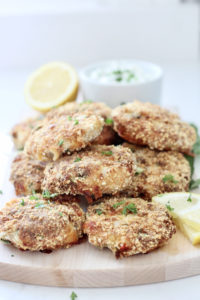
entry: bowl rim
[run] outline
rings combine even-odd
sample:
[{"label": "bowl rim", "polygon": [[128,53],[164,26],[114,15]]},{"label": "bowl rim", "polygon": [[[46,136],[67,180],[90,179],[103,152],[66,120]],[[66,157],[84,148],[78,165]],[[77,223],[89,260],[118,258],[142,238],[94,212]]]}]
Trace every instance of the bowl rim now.
[{"label": "bowl rim", "polygon": [[[135,59],[107,59],[109,60],[104,60],[89,64],[84,67],[80,69],[79,74],[80,79],[84,81],[90,82],[90,83],[102,86],[125,87],[129,87],[134,86],[145,85],[159,80],[162,79],[164,73],[162,68],[158,65],[152,62],[143,60]],[[97,80],[99,79],[94,79],[88,76],[87,72],[98,67],[104,65],[112,63],[113,62],[124,62],[147,65],[147,66],[153,68],[151,69],[156,69],[157,72],[157,76],[144,82],[120,83],[118,82],[101,82]]]}]

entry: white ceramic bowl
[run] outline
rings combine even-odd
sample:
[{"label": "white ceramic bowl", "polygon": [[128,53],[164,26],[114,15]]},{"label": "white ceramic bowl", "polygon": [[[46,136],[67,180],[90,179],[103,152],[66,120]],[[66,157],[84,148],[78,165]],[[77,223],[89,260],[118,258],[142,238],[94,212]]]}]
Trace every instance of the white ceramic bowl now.
[{"label": "white ceramic bowl", "polygon": [[[161,89],[163,73],[162,69],[159,66],[149,62],[137,60],[119,60],[115,61],[107,61],[101,62],[87,66],[80,71],[80,80],[82,92],[84,99],[89,99],[93,101],[104,102],[108,104],[109,106],[114,107],[121,104],[123,102],[130,102],[136,99],[141,101],[154,103],[159,104],[161,95]],[[114,62],[117,63],[126,63],[137,67],[142,70],[143,74],[147,74],[148,79],[143,82],[121,83],[123,82],[102,82],[98,79],[91,78],[91,73],[98,68],[103,68]]]}]

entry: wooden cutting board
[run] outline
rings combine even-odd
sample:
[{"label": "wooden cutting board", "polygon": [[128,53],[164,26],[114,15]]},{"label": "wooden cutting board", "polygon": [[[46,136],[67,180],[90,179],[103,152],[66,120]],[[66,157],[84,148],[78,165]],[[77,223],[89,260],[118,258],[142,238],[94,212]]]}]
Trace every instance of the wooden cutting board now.
[{"label": "wooden cutting board", "polygon": [[[150,283],[171,280],[194,275],[200,274],[200,246],[194,247],[189,242],[179,231],[171,240],[167,245],[159,249],[148,254],[121,259],[116,259],[109,250],[99,250],[92,246],[86,241],[69,249],[64,249],[53,252],[49,254],[39,253],[33,253],[26,251],[20,251],[9,245],[0,242],[0,279],[25,283],[54,286],[77,287],[111,287]],[[0,206],[3,206],[5,202],[14,196],[14,190],[8,179],[10,171],[11,151],[12,145],[8,137],[0,136],[4,146],[1,150],[0,157],[0,187],[3,191],[3,195],[0,196]]]}]

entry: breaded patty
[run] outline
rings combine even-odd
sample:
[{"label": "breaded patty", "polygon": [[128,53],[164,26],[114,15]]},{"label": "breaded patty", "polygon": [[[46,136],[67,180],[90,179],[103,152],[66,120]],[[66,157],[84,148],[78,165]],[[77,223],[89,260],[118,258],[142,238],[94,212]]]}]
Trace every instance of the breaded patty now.
[{"label": "breaded patty", "polygon": [[16,195],[27,195],[31,194],[33,190],[36,192],[41,192],[41,184],[43,180],[44,176],[44,170],[46,163],[31,159],[23,153],[21,153],[16,156],[12,163],[10,181],[14,184]]},{"label": "breaded patty", "polygon": [[75,102],[66,104],[57,108],[53,109],[49,112],[47,113],[46,118],[51,119],[51,118],[56,116],[58,118],[65,115],[77,113],[91,112],[92,113],[101,116],[104,120],[105,123],[102,131],[100,135],[95,139],[93,143],[103,145],[108,145],[115,144],[117,141],[118,137],[116,133],[113,129],[113,126],[111,118],[111,108],[109,107],[104,103],[98,102],[85,101],[81,103],[79,103]]},{"label": "breaded patty", "polygon": [[109,198],[98,204],[89,206],[83,231],[88,235],[89,243],[97,247],[102,248],[107,247],[114,253],[116,257],[122,257],[131,256],[136,254],[149,252],[165,244],[172,236],[176,232],[176,228],[165,207],[157,203],[150,203],[138,198]]},{"label": "breaded patty", "polygon": [[53,250],[59,248],[67,248],[74,244],[76,244],[82,235],[82,228],[85,217],[84,213],[77,203],[65,203],[62,205],[55,202],[51,202],[43,199],[41,195],[37,195],[37,200],[32,200],[28,197],[14,199],[7,203],[5,207],[0,212],[0,240],[8,241],[16,247],[23,250],[38,251]]},{"label": "breaded patty", "polygon": [[193,145],[196,140],[196,133],[193,127],[186,123],[182,122],[178,116],[156,105],[149,103],[144,103],[137,101],[124,105],[120,106],[113,110],[112,116],[114,121],[114,128],[120,136],[131,143],[142,145],[147,145],[150,149],[165,150],[170,150],[177,151],[189,154],[191,153]]},{"label": "breaded patty", "polygon": [[136,165],[135,164],[135,157],[130,149],[120,146],[114,146],[92,145],[89,149],[75,153],[70,156],[63,157],[57,161],[47,165],[44,172],[45,176],[43,181],[42,188],[52,193],[78,195],[83,195],[87,198],[89,202],[100,197],[105,194],[110,194],[114,195],[120,192],[128,189],[132,182],[133,175],[135,174]]},{"label": "breaded patty", "polygon": [[66,116],[65,115],[58,117],[56,116],[50,120],[44,119],[40,127],[33,131],[31,135],[28,139],[25,146],[25,150],[26,154],[33,158],[37,160],[45,161],[56,160],[65,153],[71,154],[70,153],[83,148],[90,144],[93,140],[99,136],[103,128],[104,122],[102,118],[88,112],[83,113],[78,113]]},{"label": "breaded patty", "polygon": [[15,147],[19,150],[23,150],[25,145],[26,140],[27,140],[30,135],[32,131],[35,127],[39,126],[41,119],[40,117],[37,117],[33,118],[29,118],[20,123],[16,124],[13,128],[11,132],[11,136],[12,136]]},{"label": "breaded patty", "polygon": [[124,143],[123,146],[128,147],[135,153],[137,166],[136,174],[133,179],[132,185],[130,186],[129,195],[136,197],[140,197],[147,200],[151,200],[153,196],[161,193],[168,192],[175,192],[188,191],[191,174],[190,166],[188,162],[185,158],[183,154],[173,151],[163,151],[151,150],[148,148]]}]

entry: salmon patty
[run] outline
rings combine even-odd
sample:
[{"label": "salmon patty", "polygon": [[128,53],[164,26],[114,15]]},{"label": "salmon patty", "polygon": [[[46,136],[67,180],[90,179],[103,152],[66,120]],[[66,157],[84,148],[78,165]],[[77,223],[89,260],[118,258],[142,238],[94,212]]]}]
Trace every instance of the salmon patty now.
[{"label": "salmon patty", "polygon": [[11,167],[11,173],[10,180],[13,184],[15,189],[16,195],[20,196],[21,195],[28,195],[32,193],[32,191],[39,192],[41,192],[41,186],[44,176],[44,171],[46,164],[43,162],[31,159],[23,153],[21,153],[17,155],[17,156],[13,161]]},{"label": "salmon patty", "polygon": [[43,121],[40,127],[33,131],[31,135],[28,139],[25,146],[25,153],[34,159],[42,161],[47,161],[56,160],[64,154],[68,154],[86,147],[88,145],[99,136],[103,128],[104,122],[102,118],[88,112],[83,113],[78,113],[66,116],[64,115],[59,117],[55,116],[55,117],[49,120],[46,117]]},{"label": "salmon patty", "polygon": [[131,185],[133,176],[134,176],[136,167],[135,162],[135,157],[130,149],[120,146],[113,146],[93,145],[86,150],[74,153],[70,156],[63,157],[57,161],[47,165],[44,172],[45,176],[42,186],[43,190],[47,190],[51,193],[78,195],[82,195],[86,197],[90,203],[93,199],[97,199],[101,197],[105,194],[110,194],[114,195],[120,192],[127,190],[130,185]]},{"label": "salmon patty", "polygon": [[151,201],[152,197],[158,194],[169,192],[175,192],[188,191],[191,174],[191,170],[188,162],[185,158],[183,154],[173,151],[162,151],[152,150],[148,148],[124,143],[123,146],[128,147],[132,150],[136,157],[136,161],[137,165],[136,173],[133,179],[132,185],[130,186],[129,195],[136,197],[140,197],[147,200]]},{"label": "salmon patty", "polygon": [[68,248],[74,244],[76,244],[83,235],[82,228],[85,217],[84,213],[77,203],[70,203],[66,202],[62,205],[58,203],[45,200],[41,195],[37,195],[37,200],[32,200],[28,197],[20,198],[16,198],[7,203],[4,208],[0,211],[0,239],[3,241],[9,242],[16,247],[22,250],[39,251],[47,251],[62,248]]},{"label": "salmon patty", "polygon": [[83,229],[88,236],[89,243],[99,248],[107,248],[111,250],[116,257],[126,257],[141,253],[147,253],[164,245],[172,236],[176,232],[176,228],[172,220],[164,206],[156,203],[150,203],[138,198],[127,198],[122,197],[118,198],[107,198],[99,204],[89,206],[86,215],[86,220]]},{"label": "salmon patty", "polygon": [[152,149],[163,150],[171,150],[189,154],[191,154],[192,148],[196,140],[196,133],[194,128],[188,124],[181,121],[179,117],[165,109],[161,108],[160,106],[149,103],[144,103],[137,101],[132,102],[118,107],[114,109],[112,115],[114,122],[114,128],[122,138],[131,143],[141,145],[145,145]]}]

